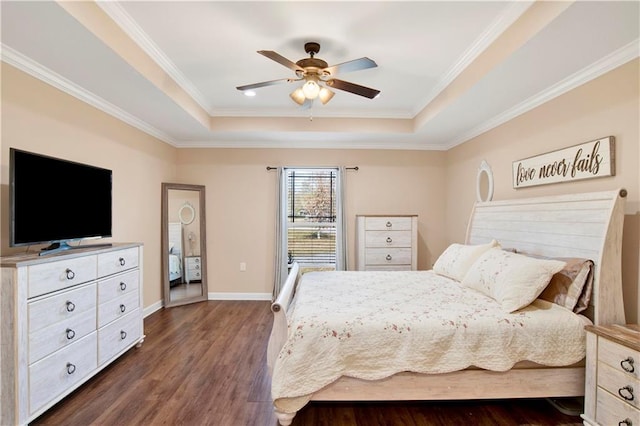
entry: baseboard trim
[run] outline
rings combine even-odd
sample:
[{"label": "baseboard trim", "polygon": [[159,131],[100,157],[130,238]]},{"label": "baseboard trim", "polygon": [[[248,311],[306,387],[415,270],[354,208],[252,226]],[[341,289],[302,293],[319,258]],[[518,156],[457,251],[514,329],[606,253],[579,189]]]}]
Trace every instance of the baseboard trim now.
[{"label": "baseboard trim", "polygon": [[157,311],[161,309],[162,309],[163,305],[164,305],[162,300],[160,300],[143,309],[143,317],[145,318]]},{"label": "baseboard trim", "polygon": [[208,292],[208,300],[244,300],[267,301],[271,301],[272,297],[271,293],[239,293],[217,292]]}]

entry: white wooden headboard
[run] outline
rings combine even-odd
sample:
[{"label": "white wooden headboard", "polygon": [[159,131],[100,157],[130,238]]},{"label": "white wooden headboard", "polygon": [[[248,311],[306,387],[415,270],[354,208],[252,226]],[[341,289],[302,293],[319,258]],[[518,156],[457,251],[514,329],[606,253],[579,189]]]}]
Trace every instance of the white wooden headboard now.
[{"label": "white wooden headboard", "polygon": [[514,249],[519,252],[556,257],[574,257],[592,259],[595,265],[592,305],[587,314],[595,324],[625,324],[621,272],[622,233],[624,217],[624,199],[626,191],[622,190],[486,202],[477,202],[474,206],[468,226],[466,240],[467,244],[480,244],[496,239],[504,249]]}]

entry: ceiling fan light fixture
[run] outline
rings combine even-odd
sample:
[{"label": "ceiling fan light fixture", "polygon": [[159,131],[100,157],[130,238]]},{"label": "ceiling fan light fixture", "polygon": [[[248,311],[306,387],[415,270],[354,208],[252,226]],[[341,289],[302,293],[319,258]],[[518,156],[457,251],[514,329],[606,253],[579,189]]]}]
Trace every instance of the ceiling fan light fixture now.
[{"label": "ceiling fan light fixture", "polygon": [[304,83],[304,84],[302,88],[304,95],[307,99],[314,99],[318,97],[321,88],[315,80],[309,80]]},{"label": "ceiling fan light fixture", "polygon": [[325,87],[322,87],[319,92],[319,98],[323,105],[327,103],[331,100],[335,93],[329,89]]},{"label": "ceiling fan light fixture", "polygon": [[305,95],[302,88],[297,88],[297,89],[293,91],[290,95],[291,99],[299,105],[303,105],[306,99]]}]

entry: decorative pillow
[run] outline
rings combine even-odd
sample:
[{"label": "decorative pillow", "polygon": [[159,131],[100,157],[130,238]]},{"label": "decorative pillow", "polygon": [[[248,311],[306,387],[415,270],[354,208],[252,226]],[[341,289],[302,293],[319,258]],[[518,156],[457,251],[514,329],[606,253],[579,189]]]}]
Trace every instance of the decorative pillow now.
[{"label": "decorative pillow", "polygon": [[449,246],[436,261],[433,267],[433,271],[438,274],[454,279],[458,281],[462,281],[469,269],[478,258],[486,251],[494,247],[500,247],[496,240],[493,240],[489,243],[477,245],[467,245],[455,243]]},{"label": "decorative pillow", "polygon": [[592,270],[594,262],[588,259],[576,258],[556,258],[554,259],[566,262],[566,266],[560,271],[554,274],[549,284],[540,295],[538,298],[552,302],[578,313],[583,311],[588,307],[591,295],[593,284],[593,274]]},{"label": "decorative pillow", "polygon": [[479,257],[472,266],[462,282],[463,285],[476,290],[492,298],[501,304],[503,310],[510,313],[527,306],[536,299],[549,283],[553,275],[563,269],[566,263],[562,261],[546,259],[538,259],[502,250],[498,248],[491,248]]}]

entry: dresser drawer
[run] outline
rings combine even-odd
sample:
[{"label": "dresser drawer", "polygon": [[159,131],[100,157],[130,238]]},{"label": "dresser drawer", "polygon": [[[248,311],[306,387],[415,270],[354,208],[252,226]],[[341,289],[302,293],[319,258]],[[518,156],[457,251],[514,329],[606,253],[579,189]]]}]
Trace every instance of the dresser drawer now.
[{"label": "dresser drawer", "polygon": [[94,332],[72,344],[29,366],[29,412],[33,414],[49,401],[62,393],[92,373],[97,367],[97,332]]},{"label": "dresser drawer", "polygon": [[[56,323],[69,320],[88,311],[93,311],[95,314],[96,298],[96,284],[92,283],[67,291],[57,293],[54,295],[35,301],[29,302],[27,308],[29,334],[30,334]],[[95,329],[95,320],[93,324]]]},{"label": "dresser drawer", "polygon": [[412,217],[365,217],[365,230],[412,230]]},{"label": "dresser drawer", "polygon": [[139,308],[139,292],[129,292],[104,303],[98,304],[98,328],[105,326],[110,322],[118,318],[122,317],[138,308]]},{"label": "dresser drawer", "polygon": [[604,363],[600,362],[598,366],[597,377],[598,386],[604,389],[621,400],[640,409],[640,380],[636,379],[633,375],[623,373]]},{"label": "dresser drawer", "polygon": [[137,247],[109,252],[98,254],[98,276],[103,277],[134,268],[138,267],[139,263],[139,251]]},{"label": "dresser drawer", "polygon": [[139,270],[135,270],[129,271],[119,275],[117,275],[105,280],[100,280],[98,283],[98,304],[101,304],[118,297],[126,293],[133,292],[138,292],[139,286]]},{"label": "dresser drawer", "polygon": [[365,247],[411,247],[412,241],[412,235],[411,231],[365,231]]},{"label": "dresser drawer", "polygon": [[372,248],[367,250],[365,257],[365,265],[398,265],[411,264],[412,258],[412,252],[411,248]]},{"label": "dresser drawer", "polygon": [[95,305],[91,309],[81,312],[65,320],[56,323],[29,334],[29,364],[36,362],[50,354],[64,347],[72,344],[96,330],[96,310]]},{"label": "dresser drawer", "polygon": [[98,365],[101,365],[122,351],[128,348],[141,337],[142,333],[140,317],[140,309],[133,311],[98,330]]},{"label": "dresser drawer", "polygon": [[[598,342],[598,360],[625,374],[631,375],[640,380],[640,353],[632,349],[601,337]],[[629,370],[633,370],[633,372],[625,371],[623,367],[625,367]]]},{"label": "dresser drawer", "polygon": [[28,267],[28,298],[32,298],[96,279],[97,275],[97,257],[94,255],[67,259],[51,262],[34,265]]},{"label": "dresser drawer", "polygon": [[597,395],[596,422],[601,425],[605,426],[614,425],[625,425],[625,420],[628,420],[627,424],[634,426],[640,425],[640,410],[622,401],[601,388],[597,388]]}]

